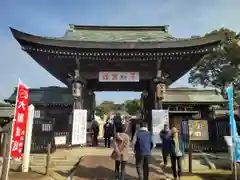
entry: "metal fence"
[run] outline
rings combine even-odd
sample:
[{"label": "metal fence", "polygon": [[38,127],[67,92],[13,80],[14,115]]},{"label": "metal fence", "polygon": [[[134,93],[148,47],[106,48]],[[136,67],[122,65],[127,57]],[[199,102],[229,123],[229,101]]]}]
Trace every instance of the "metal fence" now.
[{"label": "metal fence", "polygon": [[52,145],[52,149],[51,150],[52,152],[55,151],[54,140],[53,135],[54,137],[54,123],[55,125],[54,119],[34,119],[33,124],[32,138],[31,149],[31,153],[47,153],[47,148],[49,143],[53,144]]},{"label": "metal fence", "polygon": [[[53,152],[57,149],[61,148],[65,148],[69,147],[72,128],[71,115],[72,109],[68,107],[48,107],[46,108],[38,107],[37,111],[40,111],[39,115],[34,117],[33,123],[32,140],[31,153],[46,153],[48,144],[50,143],[52,144],[51,149],[52,147],[51,151]],[[61,140],[60,144],[59,140]]]}]

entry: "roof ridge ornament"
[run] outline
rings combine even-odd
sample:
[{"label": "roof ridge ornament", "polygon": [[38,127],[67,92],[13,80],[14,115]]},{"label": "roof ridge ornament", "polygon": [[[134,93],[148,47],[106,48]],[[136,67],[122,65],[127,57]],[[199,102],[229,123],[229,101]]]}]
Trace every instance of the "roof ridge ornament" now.
[{"label": "roof ridge ornament", "polygon": [[69,24],[69,28],[71,29],[68,29],[72,32],[75,32],[75,28],[74,24]]}]

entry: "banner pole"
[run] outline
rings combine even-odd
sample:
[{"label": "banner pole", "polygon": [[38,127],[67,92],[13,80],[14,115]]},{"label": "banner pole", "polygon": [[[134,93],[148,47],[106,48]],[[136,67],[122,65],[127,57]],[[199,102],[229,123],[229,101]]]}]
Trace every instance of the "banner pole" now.
[{"label": "banner pole", "polygon": [[[235,154],[236,156],[235,152],[235,148],[236,138],[234,138],[233,143],[232,147],[233,145],[232,155],[233,165],[231,166],[233,166],[232,170],[234,173],[234,180],[237,180],[237,174],[236,161]],[[232,139],[234,137],[231,132]]]},{"label": "banner pole", "polygon": [[235,147],[236,149],[236,142],[237,144],[236,139],[237,134],[236,130],[237,132],[234,116],[233,98],[233,89],[232,87],[228,87],[227,90],[227,95],[229,103],[229,109],[230,125],[230,129],[232,141],[232,159],[234,164],[232,165],[234,166],[232,170],[234,171],[234,176],[235,178],[233,179],[237,180],[237,167],[236,160],[237,162],[236,156],[236,152]]},{"label": "banner pole", "polygon": [[234,165],[235,176],[235,180],[237,180],[237,165],[235,160]]},{"label": "banner pole", "polygon": [[28,110],[28,118],[26,130],[24,146],[24,150],[22,162],[22,172],[28,172],[29,170],[30,155],[31,147],[32,130],[33,125],[34,113],[34,107],[31,103],[31,105],[29,105]]}]

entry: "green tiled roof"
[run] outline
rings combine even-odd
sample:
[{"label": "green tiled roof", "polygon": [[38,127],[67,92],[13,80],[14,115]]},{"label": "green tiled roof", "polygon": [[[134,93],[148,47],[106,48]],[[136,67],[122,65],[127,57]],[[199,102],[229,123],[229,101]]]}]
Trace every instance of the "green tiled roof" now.
[{"label": "green tiled roof", "polygon": [[9,118],[13,116],[14,110],[14,106],[13,108],[10,104],[2,103],[0,101],[0,118]]},{"label": "green tiled roof", "polygon": [[114,41],[119,42],[123,42],[150,41],[164,41],[171,40],[174,38],[166,31],[168,30],[162,30],[165,28],[161,27],[149,30],[147,28],[143,30],[139,30],[140,27],[136,28],[132,27],[115,27],[117,28],[112,27],[108,28],[106,26],[103,30],[100,25],[99,30],[96,26],[94,29],[91,29],[91,26],[80,26],[76,27],[75,25],[70,25],[70,29],[66,31],[65,35],[61,39],[65,40],[82,41],[93,41],[112,42]]},{"label": "green tiled roof", "polygon": [[[212,103],[219,104],[227,102],[217,91],[213,90],[207,90],[188,88],[170,88],[166,90],[166,91],[163,103]],[[72,103],[72,97],[70,89],[66,88],[58,87],[42,87],[44,88],[34,89],[30,89],[30,103],[35,104],[52,104],[71,105]],[[4,101],[13,103],[15,102],[16,94],[16,89],[15,92],[6,100]]]},{"label": "green tiled roof", "polygon": [[14,111],[14,107],[11,106],[7,107],[8,106],[2,107],[0,104],[0,118],[8,118],[13,117]]},{"label": "green tiled roof", "polygon": [[185,103],[214,103],[218,104],[219,103],[223,103],[227,102],[216,90],[212,89],[204,89],[186,88],[170,88],[166,91],[163,102],[172,103],[182,102]]},{"label": "green tiled roof", "polygon": [[3,102],[0,102],[0,107],[7,107],[12,106],[8,104]]},{"label": "green tiled roof", "polygon": [[[56,104],[67,105],[71,105],[72,103],[72,98],[71,91],[69,88],[57,87],[41,87],[43,88],[34,89],[30,89],[29,97],[30,99],[30,103],[35,104]],[[8,99],[4,100],[7,102],[14,103],[16,98],[16,88],[14,92]]]}]

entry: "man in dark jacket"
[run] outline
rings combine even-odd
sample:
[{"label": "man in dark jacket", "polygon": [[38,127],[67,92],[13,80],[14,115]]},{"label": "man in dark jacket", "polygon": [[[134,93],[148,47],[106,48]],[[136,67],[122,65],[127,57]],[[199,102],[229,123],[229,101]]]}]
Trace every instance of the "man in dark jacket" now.
[{"label": "man in dark jacket", "polygon": [[114,116],[113,121],[114,129],[114,133],[118,132],[120,128],[121,130],[122,127],[122,119],[120,114],[118,113]]},{"label": "man in dark jacket", "polygon": [[165,123],[164,128],[165,129],[161,130],[160,135],[161,141],[162,139],[162,153],[164,164],[165,168],[167,164],[167,157],[169,156],[171,144],[171,131],[169,129],[168,125],[166,124]]},{"label": "man in dark jacket", "polygon": [[145,123],[141,123],[140,125],[140,129],[136,132],[136,141],[134,145],[135,157],[136,163],[136,167],[139,178],[139,180],[148,180],[149,174],[149,162],[151,154],[151,151],[153,147],[152,136],[151,132],[149,132],[147,128]]},{"label": "man in dark jacket", "polygon": [[104,125],[104,133],[105,147],[106,147],[110,148],[111,140],[112,135],[113,137],[113,126],[109,121],[108,119]]},{"label": "man in dark jacket", "polygon": [[92,144],[94,146],[98,146],[98,140],[99,130],[99,126],[98,122],[94,119],[92,120],[91,129],[93,133]]}]

